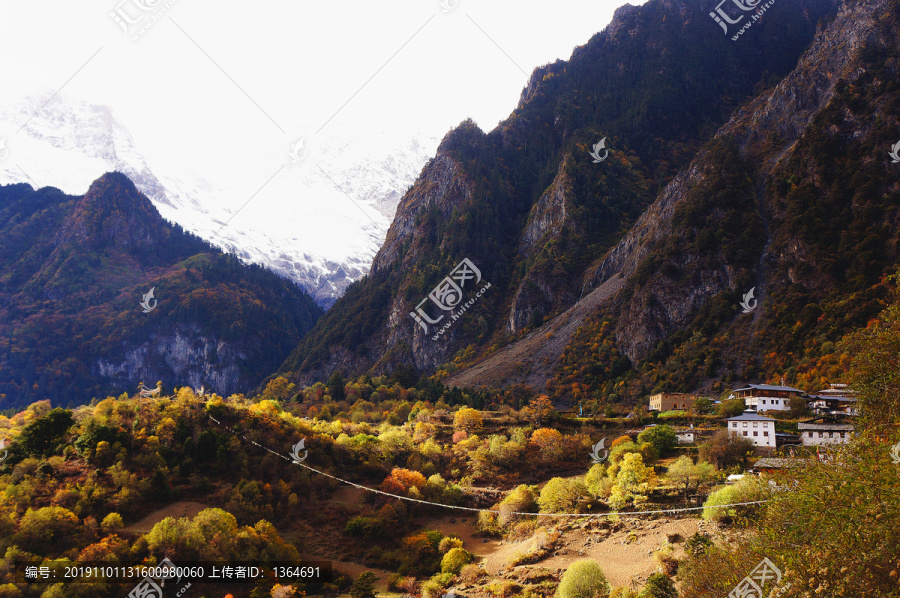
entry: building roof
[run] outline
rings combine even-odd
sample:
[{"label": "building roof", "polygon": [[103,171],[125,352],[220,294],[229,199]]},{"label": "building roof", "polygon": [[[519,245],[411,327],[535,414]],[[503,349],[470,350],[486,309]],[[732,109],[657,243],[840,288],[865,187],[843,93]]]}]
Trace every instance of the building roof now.
[{"label": "building roof", "polygon": [[831,401],[852,403],[857,401],[857,399],[852,397],[842,396],[836,396],[810,395],[810,400],[822,400]]},{"label": "building roof", "polygon": [[775,458],[774,458],[761,458],[754,464],[754,469],[759,468],[784,469],[798,467],[809,461],[808,459]]},{"label": "building roof", "polygon": [[759,415],[757,413],[750,411],[745,411],[742,415],[725,419],[728,421],[776,421],[775,419]]},{"label": "building roof", "polygon": [[748,390],[756,390],[781,391],[801,393],[804,391],[792,387],[784,386],[779,386],[763,384],[750,384],[744,388],[735,389],[733,392]]},{"label": "building roof", "polygon": [[798,430],[811,430],[834,431],[852,431],[856,428],[851,424],[824,423],[820,424],[806,423],[798,423]]}]

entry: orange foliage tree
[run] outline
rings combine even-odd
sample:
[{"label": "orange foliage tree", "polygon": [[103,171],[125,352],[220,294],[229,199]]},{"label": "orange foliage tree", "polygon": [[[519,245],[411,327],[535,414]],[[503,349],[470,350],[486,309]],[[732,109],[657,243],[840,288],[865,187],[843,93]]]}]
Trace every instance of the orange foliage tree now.
[{"label": "orange foliage tree", "polygon": [[391,473],[381,484],[381,491],[399,495],[408,495],[411,489],[415,489],[417,494],[426,484],[426,478],[419,472],[402,468],[394,468]]}]

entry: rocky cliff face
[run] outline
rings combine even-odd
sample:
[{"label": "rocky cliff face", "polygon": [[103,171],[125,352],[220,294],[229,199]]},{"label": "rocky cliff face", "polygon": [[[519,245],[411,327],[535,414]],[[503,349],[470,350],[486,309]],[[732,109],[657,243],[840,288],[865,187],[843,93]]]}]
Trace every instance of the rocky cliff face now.
[{"label": "rocky cliff face", "polygon": [[[726,180],[710,180],[711,192],[726,193],[738,184],[742,202],[754,191],[747,164],[732,169],[724,157],[733,147],[702,148],[752,94],[790,72],[812,40],[816,22],[831,15],[834,0],[807,0],[774,8],[737,44],[723,38],[708,9],[683,0],[652,0],[641,7],[623,7],[608,28],[574,51],[571,59],[536,69],[510,117],[486,135],[469,121],[450,133],[402,202],[368,278],[348,291],[284,364],[282,371],[309,382],[339,369],[347,374],[372,369],[380,372],[405,363],[430,372],[469,345],[477,350],[507,343],[562,312],[614,274],[640,271],[642,282],[648,282],[646,260],[666,239],[678,206],[707,171],[728,170]],[[748,281],[761,249],[737,235],[738,256],[728,255],[722,270],[700,268],[698,256],[669,256],[666,272],[693,280],[691,289],[666,282],[647,295],[628,290],[634,302],[624,309],[623,329],[637,332],[626,351],[637,358],[711,296]],[[424,300],[430,318],[458,313],[437,311],[427,296],[465,257],[473,262],[492,286],[461,319],[435,340],[434,326],[423,326],[410,316]],[[764,226],[759,213],[732,206],[717,209],[719,217],[753,230]],[[603,138],[609,151],[601,162],[590,157],[591,148]],[[705,251],[702,262],[715,261],[714,251]],[[711,152],[715,160],[705,164],[703,154]]]},{"label": "rocky cliff face", "polygon": [[[896,43],[896,38],[880,24],[888,15],[890,2],[846,2],[828,28],[818,32],[814,42],[793,71],[775,87],[750,101],[717,133],[716,140],[728,140],[737,147],[736,158],[748,166],[744,174],[747,178],[746,210],[765,221],[757,262],[737,264],[714,249],[715,260],[703,260],[687,253],[671,263],[679,273],[677,280],[658,270],[662,264],[650,257],[674,238],[685,238],[690,232],[674,217],[679,207],[696,200],[691,191],[715,188],[710,181],[725,166],[706,148],[666,188],[623,239],[605,256],[588,281],[594,288],[618,273],[630,279],[641,267],[658,269],[640,282],[633,282],[624,300],[613,310],[618,314],[617,343],[635,364],[646,358],[652,348],[674,330],[686,326],[700,308],[722,292],[746,292],[755,286],[757,299],[764,299],[768,290],[774,291],[801,282],[813,289],[833,290],[836,282],[823,276],[819,268],[805,268],[805,278],[797,270],[812,263],[812,250],[785,227],[784,208],[771,192],[778,176],[799,176],[791,165],[804,139],[821,134],[820,116],[834,100],[838,84],[854,86],[868,71],[861,63],[861,53],[885,51]],[[871,111],[857,119],[848,114],[845,130],[859,137],[867,135],[873,127]],[[744,289],[737,283],[743,277]]]}]

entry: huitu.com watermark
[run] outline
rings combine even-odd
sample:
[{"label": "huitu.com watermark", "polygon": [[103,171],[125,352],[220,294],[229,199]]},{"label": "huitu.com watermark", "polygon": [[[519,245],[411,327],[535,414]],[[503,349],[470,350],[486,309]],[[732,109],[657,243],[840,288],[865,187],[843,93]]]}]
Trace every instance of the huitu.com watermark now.
[{"label": "huitu.com watermark", "polygon": [[[752,27],[775,2],[775,0],[770,0],[764,3],[760,0],[721,0],[714,10],[708,14],[720,25],[727,36],[733,32],[732,41],[736,41],[745,32]],[[745,20],[748,12],[753,12],[749,19]],[[729,8],[729,10],[724,9],[723,5]]]},{"label": "huitu.com watermark", "polygon": [[121,0],[109,14],[120,29],[134,41],[138,40],[156,23],[160,20],[171,7],[175,4],[177,0]]},{"label": "huitu.com watermark", "polygon": [[486,282],[471,299],[463,304],[463,291],[468,281],[473,281],[475,285],[481,282],[482,276],[480,270],[466,257],[429,293],[427,297],[418,303],[416,311],[409,314],[427,335],[429,331],[429,324],[433,326],[445,319],[446,314],[442,314],[436,318],[431,318],[423,306],[429,299],[443,311],[452,312],[448,321],[432,335],[432,340],[436,340],[446,332],[481,296],[492,285]]}]

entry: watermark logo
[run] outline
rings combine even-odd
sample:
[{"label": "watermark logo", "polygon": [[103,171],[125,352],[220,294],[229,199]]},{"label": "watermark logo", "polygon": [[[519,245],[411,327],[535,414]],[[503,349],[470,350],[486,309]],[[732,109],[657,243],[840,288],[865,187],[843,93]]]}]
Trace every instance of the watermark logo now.
[{"label": "watermark logo", "polygon": [[743,301],[739,304],[742,309],[744,314],[750,313],[757,307],[758,301],[754,298],[755,286],[749,292],[743,295]]},{"label": "watermark logo", "polygon": [[[592,163],[601,163],[608,157],[609,151],[606,147],[606,136],[597,143],[593,145],[593,149],[590,153],[590,156],[594,159]],[[602,157],[598,154],[602,149],[605,152]]]},{"label": "watermark logo", "polygon": [[[303,439],[293,446],[292,449],[291,455],[293,458],[293,463],[298,464],[302,463],[308,456],[308,450],[305,449],[305,437]],[[304,456],[300,457],[300,451],[303,451],[303,455]]]},{"label": "watermark logo", "polygon": [[6,450],[6,439],[2,438],[0,441],[0,451],[2,451],[2,454],[0,454],[0,465],[8,458],[8,450]]},{"label": "watermark logo", "polygon": [[154,396],[158,396],[161,391],[161,386],[159,385],[153,389],[146,387],[142,381],[139,385],[139,392],[142,398],[150,398]]},{"label": "watermark logo", "polygon": [[769,593],[764,593],[765,586],[771,581],[773,581],[772,586],[777,586],[782,577],[782,573],[768,558],[764,558],[749,575],[742,580],[728,595],[729,598],[761,598]]},{"label": "watermark logo", "polygon": [[121,0],[109,14],[109,15],[126,36],[135,33],[130,38],[135,42],[142,36],[175,4],[176,0],[127,0]]},{"label": "watermark logo", "polygon": [[[888,153],[892,159],[892,163],[897,164],[895,163],[900,163],[900,140],[892,147],[892,151]],[[2,140],[0,140],[0,147],[2,147]],[[0,155],[0,159],[2,159],[2,155]]]},{"label": "watermark logo", "polygon": [[[735,41],[757,21],[761,18],[764,12],[774,4],[774,0],[770,0],[764,4],[761,4],[763,0],[721,0],[714,10],[708,14],[723,30],[724,34],[729,35],[729,30],[731,25],[743,24],[732,37],[732,41]],[[723,5],[729,5],[729,2],[733,3],[736,8],[742,12],[735,12],[733,8],[730,13],[723,8]],[[754,12],[749,21],[744,21],[746,15],[741,13],[747,13]]]},{"label": "watermark logo", "polygon": [[[605,442],[606,438],[605,437],[593,446],[590,455],[593,464],[598,464],[602,463],[607,459],[609,451],[608,450],[604,450],[605,446]],[[600,455],[600,451],[604,451],[602,458]]]},{"label": "watermark logo", "polygon": [[[157,301],[154,297],[155,286],[148,293],[144,294],[140,305],[143,309],[143,313],[149,313],[155,309],[157,305]],[[150,303],[152,300],[152,304]]]},{"label": "watermark logo", "polygon": [[9,156],[9,152],[6,146],[6,137],[0,139],[0,161],[5,160]]},{"label": "watermark logo", "polygon": [[442,321],[446,314],[433,319],[428,314],[422,306],[429,299],[443,311],[452,311],[451,318],[431,339],[436,340],[448,330],[452,325],[491,285],[486,282],[474,297],[462,305],[463,289],[468,281],[473,280],[475,284],[481,282],[482,276],[480,270],[466,257],[429,293],[427,297],[418,303],[416,311],[409,314],[427,335],[429,331],[428,324],[434,325]]},{"label": "watermark logo", "polygon": [[[176,576],[179,570],[167,556],[160,563],[157,567],[147,567],[152,571],[161,573],[159,577],[153,577],[147,576],[132,589],[126,598],[161,598],[164,596],[163,589],[165,588],[166,580],[175,580],[173,585],[178,585],[181,581],[181,576]],[[191,583],[189,582],[174,595],[179,598],[184,595],[185,591],[191,587]]]},{"label": "watermark logo", "polygon": [[304,160],[308,156],[308,152],[304,145],[305,138],[300,138],[291,148],[289,155],[293,163],[298,163]]},{"label": "watermark logo", "polygon": [[459,4],[459,0],[440,0],[439,5],[443,13],[446,14],[452,11],[457,8]]},{"label": "watermark logo", "polygon": [[900,442],[893,446],[890,452],[891,457],[894,464],[900,465]]}]

